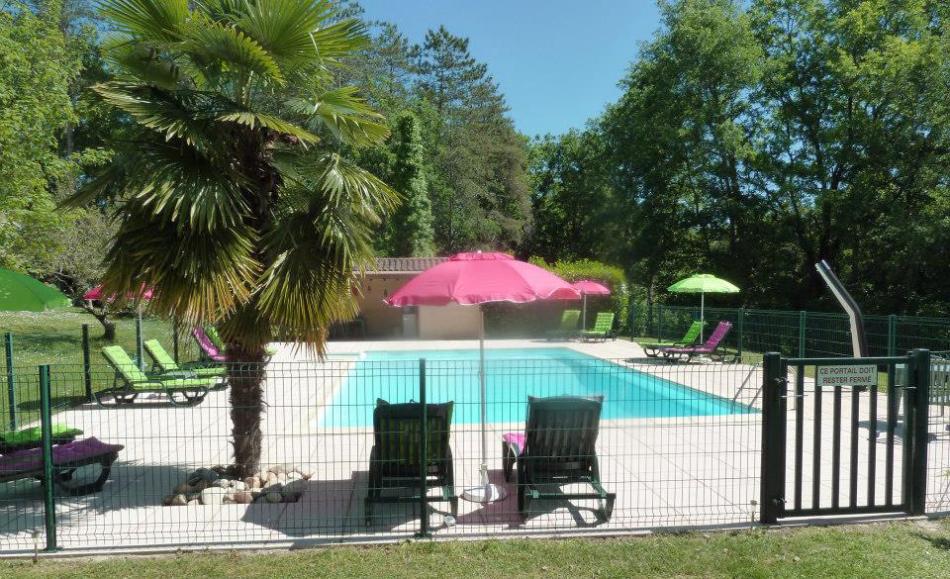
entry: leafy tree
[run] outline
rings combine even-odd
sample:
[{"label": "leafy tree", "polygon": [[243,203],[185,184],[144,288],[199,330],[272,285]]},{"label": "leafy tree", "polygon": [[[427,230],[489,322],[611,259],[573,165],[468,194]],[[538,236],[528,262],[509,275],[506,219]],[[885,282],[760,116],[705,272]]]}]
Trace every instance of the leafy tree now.
[{"label": "leafy tree", "polygon": [[149,308],[191,324],[218,322],[233,364],[228,374],[236,474],[242,475],[257,469],[261,453],[262,380],[266,344],[276,338],[299,341],[322,352],[328,326],[355,314],[350,288],[355,270],[372,258],[372,231],[397,200],[391,188],[344,157],[346,150],[381,143],[388,134],[378,115],[348,87],[334,86],[332,69],[365,44],[364,26],[350,19],[330,21],[334,13],[329,2],[306,0],[215,0],[193,4],[183,0],[105,0],[103,10],[120,35],[108,49],[117,78],[94,87],[99,97],[124,113],[133,127],[109,167],[70,201],[77,206],[113,191],[121,202],[120,223],[107,257],[106,289],[122,296],[144,283],[157,289]]},{"label": "leafy tree", "polygon": [[922,291],[934,298],[946,294],[931,273],[941,268],[926,257],[938,248],[934,219],[916,226],[934,207],[946,206],[950,119],[950,56],[947,39],[948,8],[946,3],[913,1],[855,3],[844,0],[755,1],[750,10],[755,33],[766,54],[765,72],[758,96],[763,154],[757,158],[757,182],[788,231],[797,253],[797,274],[805,283],[804,298],[813,300],[826,293],[811,264],[826,258],[839,265],[839,273],[865,303],[873,303],[883,311],[903,310]]},{"label": "leafy tree", "polygon": [[622,208],[617,202],[610,180],[609,154],[602,132],[595,125],[584,131],[572,130],[558,137],[547,136],[533,141],[529,151],[529,173],[532,183],[532,201],[533,223],[531,234],[524,245],[523,252],[550,260],[607,259],[617,262],[622,257],[616,237],[621,228],[617,215]]},{"label": "leafy tree", "polygon": [[744,122],[751,112],[750,92],[759,78],[761,54],[745,18],[735,4],[726,0],[686,0],[661,5],[664,29],[643,51],[622,84],[626,91],[618,103],[610,107],[602,122],[608,144],[605,149],[612,152],[619,197],[626,201],[630,243],[628,258],[635,277],[644,280],[650,292],[668,285],[685,271],[709,267],[742,283],[745,270],[733,257],[753,251],[755,239],[746,237],[745,225],[757,220],[756,198],[743,184],[753,152]]},{"label": "leafy tree", "polygon": [[393,188],[403,196],[403,203],[393,216],[391,224],[391,239],[390,246],[395,256],[428,256],[433,254],[433,237],[431,204],[429,198],[424,163],[424,154],[418,120],[409,112],[398,117],[392,137],[392,145],[394,160],[393,174],[390,182]]},{"label": "leafy tree", "polygon": [[68,182],[73,166],[57,154],[57,135],[74,119],[68,89],[79,65],[67,49],[64,38],[59,29],[62,7],[60,1],[48,0],[35,7],[16,1],[8,2],[0,11],[0,266],[18,269],[30,269],[36,258],[48,249],[37,241],[60,224],[62,217],[54,212],[57,191]]}]

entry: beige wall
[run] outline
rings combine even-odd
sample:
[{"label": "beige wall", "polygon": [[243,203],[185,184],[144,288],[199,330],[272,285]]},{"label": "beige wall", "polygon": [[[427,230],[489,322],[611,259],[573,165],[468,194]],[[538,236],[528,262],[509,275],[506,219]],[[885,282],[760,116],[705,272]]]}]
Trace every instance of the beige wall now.
[{"label": "beige wall", "polygon": [[419,308],[419,337],[423,339],[465,339],[478,337],[480,320],[480,309],[476,306],[466,306],[451,305],[438,307],[428,307],[424,306]]},{"label": "beige wall", "polygon": [[[362,295],[356,297],[360,312],[365,321],[367,338],[402,338],[402,309],[388,306],[382,301],[417,274],[376,274],[370,273],[360,280]],[[479,327],[479,308],[475,306],[464,306],[451,305],[440,307],[418,307],[418,319],[419,339],[458,339],[477,338]]]},{"label": "beige wall", "polygon": [[382,301],[412,278],[413,274],[391,274],[387,275],[367,274],[361,281],[362,296],[358,296],[357,300],[360,311],[365,320],[367,337],[379,338],[402,337],[402,313],[401,309],[388,306]]}]

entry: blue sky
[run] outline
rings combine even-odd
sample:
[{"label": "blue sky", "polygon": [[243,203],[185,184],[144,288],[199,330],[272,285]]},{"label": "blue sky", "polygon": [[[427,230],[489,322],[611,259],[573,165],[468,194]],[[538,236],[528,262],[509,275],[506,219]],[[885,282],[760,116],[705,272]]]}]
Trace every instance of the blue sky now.
[{"label": "blue sky", "polygon": [[581,126],[621,94],[617,84],[636,55],[640,41],[649,40],[659,25],[658,9],[652,0],[360,0],[368,18],[393,22],[413,42],[422,42],[427,29],[444,24],[450,32],[470,39],[470,51],[475,58],[488,64],[490,72],[499,84],[511,109],[510,114],[519,130],[531,136],[547,133],[558,134]]}]

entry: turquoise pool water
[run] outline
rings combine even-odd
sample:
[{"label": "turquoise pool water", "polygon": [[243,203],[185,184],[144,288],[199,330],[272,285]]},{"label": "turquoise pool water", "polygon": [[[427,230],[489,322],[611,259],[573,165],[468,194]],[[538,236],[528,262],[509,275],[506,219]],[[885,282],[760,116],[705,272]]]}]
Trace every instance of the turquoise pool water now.
[{"label": "turquoise pool water", "polygon": [[[643,373],[565,348],[541,348],[537,349],[486,349],[486,362],[488,423],[521,422],[525,418],[528,396],[604,395],[603,418],[685,417],[749,413],[748,409],[729,400],[706,394],[648,373]],[[419,358],[426,358],[427,399],[430,403],[454,401],[453,424],[474,424],[480,421],[478,369],[479,350],[426,350],[422,351],[373,351],[358,361],[323,415],[321,425],[329,427],[371,427],[373,410],[379,398],[394,403],[419,400]]]}]

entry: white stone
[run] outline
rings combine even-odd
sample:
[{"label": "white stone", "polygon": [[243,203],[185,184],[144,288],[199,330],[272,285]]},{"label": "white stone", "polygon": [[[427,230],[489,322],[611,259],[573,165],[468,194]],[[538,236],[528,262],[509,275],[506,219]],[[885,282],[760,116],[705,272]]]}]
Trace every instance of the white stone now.
[{"label": "white stone", "polygon": [[226,490],[220,487],[209,487],[201,492],[200,499],[201,504],[206,505],[219,505],[223,503],[224,499],[227,494]]}]

